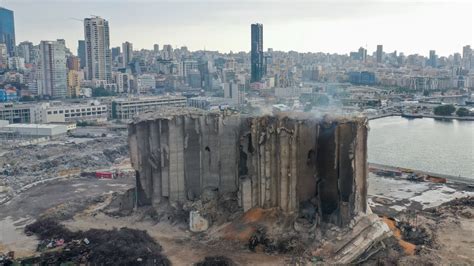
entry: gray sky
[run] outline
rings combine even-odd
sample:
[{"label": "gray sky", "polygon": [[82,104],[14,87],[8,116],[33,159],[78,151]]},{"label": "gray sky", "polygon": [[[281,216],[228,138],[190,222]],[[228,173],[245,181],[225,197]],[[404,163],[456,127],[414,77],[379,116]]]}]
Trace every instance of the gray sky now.
[{"label": "gray sky", "polygon": [[111,31],[111,46],[117,46],[126,41],[132,42],[135,49],[145,48],[152,49],[154,43],[162,44],[171,44],[179,47],[185,45],[192,50],[204,49],[224,52],[250,50],[250,24],[256,22],[264,23],[264,49],[272,48],[285,51],[292,50],[303,52],[328,52],[347,53],[367,45],[370,54],[374,51],[377,44],[383,44],[386,52],[395,51],[427,55],[432,48],[440,55],[447,55],[456,52],[461,52],[463,45],[472,44],[474,31],[473,20],[474,6],[470,0],[440,1],[419,1],[401,0],[395,1],[335,0],[329,1],[273,0],[209,0],[205,1],[137,0],[0,0],[0,4],[15,11],[17,42],[28,40],[37,43],[42,40],[66,39],[68,47],[75,51],[78,39],[83,39],[83,28],[82,23],[71,18],[82,19],[91,15],[98,15],[109,20]]}]

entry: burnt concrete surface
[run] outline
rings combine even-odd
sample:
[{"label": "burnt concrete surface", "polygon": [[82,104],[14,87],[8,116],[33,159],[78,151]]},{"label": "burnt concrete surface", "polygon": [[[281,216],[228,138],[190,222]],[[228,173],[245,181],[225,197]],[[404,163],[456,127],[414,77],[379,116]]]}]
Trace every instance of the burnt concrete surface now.
[{"label": "burnt concrete surface", "polygon": [[289,214],[297,213],[303,202],[310,202],[315,206],[322,220],[342,225],[347,224],[358,212],[366,213],[367,203],[367,122],[365,118],[316,118],[304,113],[284,113],[272,116],[249,116],[226,112],[207,112],[191,108],[167,108],[154,113],[145,113],[129,125],[129,142],[132,166],[137,170],[138,186],[145,203],[154,206],[164,202],[179,204],[199,199],[203,190],[207,188],[217,189],[220,195],[232,193],[238,196],[240,207],[245,211],[253,207],[270,208],[277,207]]}]

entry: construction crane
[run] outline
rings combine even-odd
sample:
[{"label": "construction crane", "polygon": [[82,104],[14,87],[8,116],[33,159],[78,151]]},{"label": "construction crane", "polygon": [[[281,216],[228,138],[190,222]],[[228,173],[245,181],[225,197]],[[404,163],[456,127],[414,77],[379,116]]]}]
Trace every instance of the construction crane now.
[{"label": "construction crane", "polygon": [[81,19],[71,17],[68,19],[82,22],[84,21]]}]

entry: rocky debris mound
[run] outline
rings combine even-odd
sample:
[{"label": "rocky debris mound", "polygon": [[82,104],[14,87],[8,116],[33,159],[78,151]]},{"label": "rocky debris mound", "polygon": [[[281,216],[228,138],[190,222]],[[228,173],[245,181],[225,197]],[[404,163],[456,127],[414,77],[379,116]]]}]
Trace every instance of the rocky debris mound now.
[{"label": "rocky debris mound", "polygon": [[429,230],[426,228],[422,226],[414,226],[413,224],[403,221],[399,221],[396,226],[400,229],[403,240],[408,241],[408,242],[418,246],[419,245],[424,245],[431,246],[433,241],[433,237]]},{"label": "rocky debris mound", "polygon": [[470,219],[474,217],[474,213],[471,211],[474,206],[474,196],[467,196],[469,197],[460,198],[447,202],[437,207],[432,208],[425,210],[430,213],[435,217],[440,218],[444,218],[450,215],[459,216]]},{"label": "rocky debris mound", "polygon": [[27,235],[36,234],[40,240],[38,247],[38,251],[42,252],[40,256],[23,260],[20,263],[25,264],[57,265],[65,263],[103,265],[171,265],[170,261],[162,254],[162,248],[146,231],[124,228],[109,230],[93,229],[86,231],[71,232],[66,227],[51,219],[45,219],[26,226],[25,231]]},{"label": "rocky debris mound", "polygon": [[226,257],[220,256],[216,256],[214,257],[205,257],[205,259],[204,260],[194,264],[196,266],[231,266],[236,265],[233,261]]},{"label": "rocky debris mound", "polygon": [[[266,253],[278,253],[283,254],[290,253],[296,250],[298,246],[298,239],[295,237],[276,239],[269,238],[266,232],[268,231],[263,227],[259,227],[256,231],[249,239],[248,244],[249,249],[254,252],[261,246]],[[300,246],[300,254],[302,250]]]},{"label": "rocky debris mound", "polygon": [[68,176],[72,174],[87,170],[92,170],[109,167],[113,164],[128,157],[128,145],[125,137],[117,136],[119,137],[111,137],[94,139],[83,143],[55,143],[44,145],[33,145],[22,147],[17,147],[0,156],[0,180],[13,190],[16,193],[21,192],[21,189],[28,185],[48,179],[63,176]]}]

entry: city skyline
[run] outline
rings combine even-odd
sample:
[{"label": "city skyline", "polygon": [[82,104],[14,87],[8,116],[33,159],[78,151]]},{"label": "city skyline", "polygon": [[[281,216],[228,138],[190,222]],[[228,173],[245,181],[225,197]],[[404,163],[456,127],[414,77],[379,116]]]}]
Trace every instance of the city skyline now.
[{"label": "city skyline", "polygon": [[[369,56],[375,51],[378,44],[383,44],[385,53],[395,51],[429,56],[429,50],[435,50],[440,57],[462,51],[462,46],[472,43],[472,3],[460,1],[451,4],[446,2],[423,2],[414,4],[406,1],[376,3],[372,2],[357,3],[353,1],[331,3],[317,2],[319,3],[298,2],[291,4],[282,2],[262,1],[255,3],[244,2],[240,4],[228,1],[186,2],[127,1],[123,0],[113,3],[109,1],[47,1],[40,4],[29,0],[4,1],[3,5],[15,12],[17,42],[29,40],[36,44],[43,40],[65,39],[68,47],[73,51],[77,51],[77,41],[83,38],[82,24],[78,21],[95,13],[110,22],[111,47],[116,47],[127,41],[134,44],[135,50],[144,49],[153,49],[153,44],[171,44],[175,47],[186,46],[191,50],[218,50],[225,53],[232,51],[249,51],[250,36],[247,25],[258,22],[265,25],[265,50],[272,47],[274,50],[308,52],[324,52],[346,54],[361,47],[367,48]],[[134,13],[128,12],[133,7]]]},{"label": "city skyline", "polygon": [[0,7],[0,42],[5,44],[7,48],[9,56],[13,56],[15,53],[15,48],[16,44],[15,35],[14,12],[10,10],[3,8]]}]

